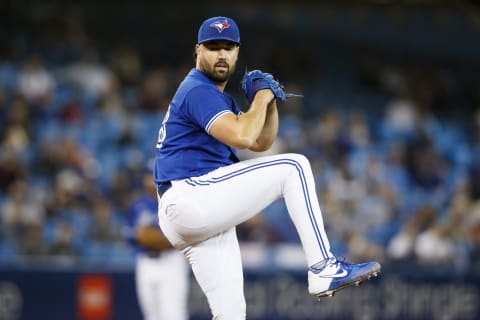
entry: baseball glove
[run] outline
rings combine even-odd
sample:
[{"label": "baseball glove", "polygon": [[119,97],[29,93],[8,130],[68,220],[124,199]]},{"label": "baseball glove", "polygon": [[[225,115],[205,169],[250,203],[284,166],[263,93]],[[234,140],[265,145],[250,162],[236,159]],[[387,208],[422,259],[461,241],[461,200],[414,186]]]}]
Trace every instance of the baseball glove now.
[{"label": "baseball glove", "polygon": [[172,248],[171,244],[168,240],[158,228],[148,226],[144,226],[137,229],[135,234],[137,243],[145,248],[152,251],[159,252]]},{"label": "baseball glove", "polygon": [[251,70],[253,71],[246,72],[242,80],[242,87],[246,95],[248,102],[251,104],[257,91],[264,89],[271,89],[276,99],[279,99],[286,102],[286,95],[283,87],[278,81],[274,79],[272,75],[268,73],[265,73],[259,70]]}]

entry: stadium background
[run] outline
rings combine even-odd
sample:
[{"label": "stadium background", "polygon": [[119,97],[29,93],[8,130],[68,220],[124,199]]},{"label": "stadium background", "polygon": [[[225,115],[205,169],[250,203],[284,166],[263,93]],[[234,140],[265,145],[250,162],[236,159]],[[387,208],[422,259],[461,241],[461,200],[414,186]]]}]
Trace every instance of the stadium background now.
[{"label": "stadium background", "polygon": [[[329,235],[335,251],[353,260],[378,259],[385,266],[381,277],[357,289],[350,289],[320,303],[307,296],[302,256],[297,238],[281,202],[272,204],[263,214],[238,228],[246,270],[246,290],[249,319],[474,319],[480,317],[480,203],[480,7],[473,1],[318,1],[230,1],[226,2],[94,1],[41,1],[11,0],[0,4],[0,319],[139,319],[133,281],[133,254],[122,235],[127,206],[140,188],[140,178],[151,158],[157,130],[176,85],[193,63],[192,54],[198,26],[208,16],[225,15],[233,17],[241,27],[242,45],[238,69],[227,90],[244,102],[239,83],[244,69],[260,68],[274,73],[291,91],[305,94],[305,99],[292,100],[280,106],[280,134],[274,152],[302,152],[311,159]],[[209,319],[208,308],[196,284],[192,283],[190,306],[193,319]]]}]

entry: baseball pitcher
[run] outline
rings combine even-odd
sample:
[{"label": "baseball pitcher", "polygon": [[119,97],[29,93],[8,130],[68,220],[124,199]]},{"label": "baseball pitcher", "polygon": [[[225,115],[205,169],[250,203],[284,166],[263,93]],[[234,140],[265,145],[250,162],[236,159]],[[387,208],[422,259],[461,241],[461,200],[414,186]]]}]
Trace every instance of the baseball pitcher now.
[{"label": "baseball pitcher", "polygon": [[196,279],[207,298],[214,319],[238,320],[246,318],[246,308],[243,287],[243,272],[239,246],[235,230],[237,225],[251,218],[277,199],[283,198],[291,218],[298,232],[307,260],[308,288],[310,294],[320,297],[333,295],[337,290],[354,284],[358,284],[380,272],[380,264],[376,262],[353,264],[337,259],[330,249],[330,244],[324,229],[322,214],[316,194],[314,179],[309,161],[305,156],[298,154],[282,154],[241,161],[237,158],[236,149],[248,149],[259,152],[269,149],[276,138],[278,127],[277,100],[284,101],[290,96],[271,74],[256,70],[246,73],[242,85],[249,103],[249,110],[242,114],[237,104],[224,90],[229,78],[234,72],[240,49],[240,33],[235,21],[227,17],[212,17],[202,23],[198,32],[198,40],[195,46],[195,66],[186,76],[176,91],[160,129],[156,146],[156,162],[154,170],[154,178],[159,194],[159,223],[168,240],[187,257]]}]

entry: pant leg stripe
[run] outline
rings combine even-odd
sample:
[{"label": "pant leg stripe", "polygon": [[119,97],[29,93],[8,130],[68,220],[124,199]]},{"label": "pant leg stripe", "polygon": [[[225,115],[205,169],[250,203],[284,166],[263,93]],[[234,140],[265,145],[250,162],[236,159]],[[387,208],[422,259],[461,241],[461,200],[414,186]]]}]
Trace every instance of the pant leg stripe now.
[{"label": "pant leg stripe", "polygon": [[269,161],[255,164],[226,174],[218,177],[213,177],[207,180],[191,178],[186,179],[186,182],[191,185],[206,186],[210,184],[227,180],[251,171],[266,167],[285,164],[294,166],[298,172],[302,185],[305,202],[311,223],[321,251],[323,256],[327,259],[329,257],[315,217],[312,209],[310,197],[308,191],[306,179],[301,165],[297,161],[290,159],[277,159]]}]

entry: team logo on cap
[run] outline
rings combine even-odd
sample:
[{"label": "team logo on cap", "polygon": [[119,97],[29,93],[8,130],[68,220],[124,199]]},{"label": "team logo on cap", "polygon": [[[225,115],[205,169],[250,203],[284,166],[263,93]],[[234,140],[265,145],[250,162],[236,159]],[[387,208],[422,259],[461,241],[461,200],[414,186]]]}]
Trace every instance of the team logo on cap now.
[{"label": "team logo on cap", "polygon": [[210,24],[210,27],[215,27],[218,31],[220,33],[225,29],[226,29],[230,27],[230,24],[225,20],[226,21],[222,21],[212,22],[214,23]]}]

